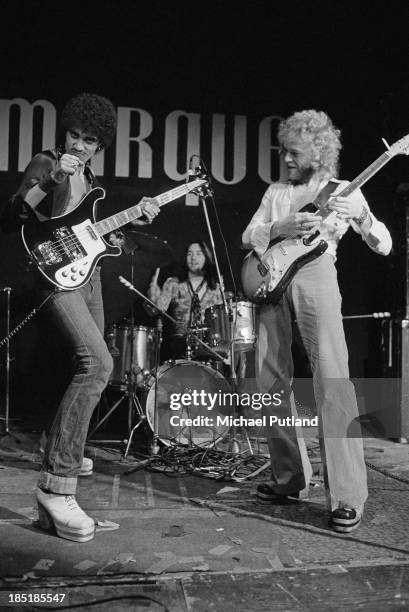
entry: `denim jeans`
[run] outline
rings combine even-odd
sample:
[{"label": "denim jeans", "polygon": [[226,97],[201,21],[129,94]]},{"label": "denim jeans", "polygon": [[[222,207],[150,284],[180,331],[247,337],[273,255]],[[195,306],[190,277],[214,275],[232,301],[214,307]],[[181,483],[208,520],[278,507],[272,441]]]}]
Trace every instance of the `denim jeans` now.
[{"label": "denim jeans", "polygon": [[[269,422],[269,416],[274,414],[280,418],[290,416],[294,400],[292,392],[293,364],[291,351],[292,337],[292,318],[295,318],[312,369],[314,391],[320,426],[320,443],[328,505],[331,510],[337,508],[339,503],[361,509],[367,497],[366,470],[360,429],[357,423],[358,410],[354,387],[349,379],[348,356],[341,314],[341,301],[334,258],[325,252],[322,256],[307,264],[297,272],[280,302],[275,306],[267,305],[260,308],[258,320],[257,369],[258,386],[260,391],[282,394],[282,404],[277,408],[266,408],[265,413]],[[278,494],[290,494],[302,489],[305,483],[303,467],[296,432],[292,425],[278,426],[274,424],[266,430],[272,466],[272,488]]]},{"label": "denim jeans", "polygon": [[101,269],[97,268],[86,285],[78,290],[55,292],[45,305],[46,315],[52,326],[49,332],[57,331],[63,343],[65,351],[67,346],[73,358],[73,377],[61,400],[48,437],[44,458],[39,480],[39,487],[60,494],[74,494],[76,490],[77,478],[82,462],[87,433],[92,414],[108,381],[113,367],[112,358],[108,350],[103,336],[104,328],[104,320],[100,273]]}]

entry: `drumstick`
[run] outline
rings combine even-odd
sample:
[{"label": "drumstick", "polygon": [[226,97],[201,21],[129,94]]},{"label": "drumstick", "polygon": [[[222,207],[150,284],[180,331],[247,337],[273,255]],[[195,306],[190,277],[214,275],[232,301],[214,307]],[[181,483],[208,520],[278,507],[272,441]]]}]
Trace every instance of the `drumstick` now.
[{"label": "drumstick", "polygon": [[158,269],[157,267],[153,278],[152,281],[155,284],[157,284],[160,271],[160,267],[158,267]]}]

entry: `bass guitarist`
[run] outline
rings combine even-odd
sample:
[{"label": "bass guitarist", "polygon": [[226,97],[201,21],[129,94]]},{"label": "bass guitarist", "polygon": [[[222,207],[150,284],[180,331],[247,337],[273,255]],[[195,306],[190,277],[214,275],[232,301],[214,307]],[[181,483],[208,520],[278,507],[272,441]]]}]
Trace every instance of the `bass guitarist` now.
[{"label": "bass guitarist", "polygon": [[[81,509],[75,498],[77,478],[81,471],[85,444],[90,419],[110,376],[113,364],[104,339],[104,318],[99,266],[97,266],[89,281],[80,288],[72,291],[53,291],[45,306],[51,330],[57,332],[63,351],[68,350],[72,356],[73,367],[71,380],[58,407],[48,438],[36,493],[40,526],[46,528],[54,527],[60,537],[83,543],[93,538],[95,531],[94,520]],[[32,215],[36,215],[41,221],[68,213],[75,208],[83,197],[96,183],[90,164],[91,157],[111,144],[116,130],[116,113],[111,101],[98,95],[85,93],[74,97],[66,105],[61,116],[61,128],[56,150],[39,153],[32,160],[25,171],[21,186],[5,208],[0,221],[3,231],[15,231]],[[145,220],[132,223],[151,223],[160,210],[150,198],[143,198],[139,204]],[[39,292],[43,298],[53,290],[40,281]]]},{"label": "bass guitarist", "polygon": [[361,192],[357,190],[348,197],[331,197],[328,207],[335,213],[327,217],[321,227],[321,215],[300,211],[305,205],[316,200],[322,189],[330,182],[340,183],[334,194],[347,184],[336,180],[339,154],[341,149],[340,132],[324,112],[305,110],[294,114],[280,123],[278,134],[281,164],[286,177],[269,186],[258,209],[243,234],[243,245],[263,256],[271,240],[281,236],[310,237],[319,227],[329,246],[324,253],[297,271],[277,305],[267,304],[260,307],[256,364],[258,391],[281,394],[282,405],[272,413],[266,410],[267,420],[274,413],[286,426],[271,425],[266,432],[271,460],[271,481],[258,486],[257,494],[260,499],[274,503],[286,503],[288,497],[297,497],[306,484],[306,466],[302,462],[300,446],[294,427],[281,420],[296,414],[292,391],[293,365],[291,353],[292,322],[295,318],[311,366],[315,397],[320,424],[320,443],[331,528],[337,531],[348,532],[359,527],[367,494],[366,472],[361,434],[354,420],[359,416],[354,388],[349,379],[348,358],[341,313],[341,301],[335,265],[337,244],[350,226],[359,233],[370,248],[378,254],[388,255],[393,245],[386,226],[375,218]]}]

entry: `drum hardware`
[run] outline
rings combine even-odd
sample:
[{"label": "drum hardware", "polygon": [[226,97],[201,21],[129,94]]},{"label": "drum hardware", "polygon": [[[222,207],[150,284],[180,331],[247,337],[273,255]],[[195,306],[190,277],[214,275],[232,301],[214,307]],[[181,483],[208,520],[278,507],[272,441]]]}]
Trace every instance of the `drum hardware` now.
[{"label": "drum hardware", "polygon": [[[177,325],[177,321],[170,315],[162,309],[158,308],[159,307],[146,296],[141,292],[130,282],[122,276],[117,277],[123,285],[124,284],[127,288],[136,293],[159,314],[169,320],[173,325]],[[202,347],[216,359],[221,361],[227,364],[228,360],[221,355],[205,342],[196,336],[196,342]]]},{"label": "drum hardware", "polygon": [[207,341],[214,349],[222,354],[229,353],[232,342],[235,349],[242,352],[253,350],[256,342],[255,325],[255,305],[251,302],[239,300],[229,300],[228,309],[228,314],[225,310],[222,305],[211,306],[205,310],[204,317],[205,324],[210,331],[206,337]]},{"label": "drum hardware", "polygon": [[[130,344],[129,367],[124,376],[125,380],[121,382],[120,388],[124,391],[121,396],[108,411],[106,415],[99,421],[89,434],[90,439],[93,435],[110,416],[125,401],[128,408],[128,438],[126,441],[126,447],[123,456],[125,459],[128,453],[130,443],[129,439],[140,426],[146,423],[147,419],[146,415],[136,394],[137,382],[137,377],[143,370],[139,364],[135,364],[134,359],[135,337],[134,314],[134,305],[132,300],[130,314],[130,326],[131,330],[130,337]],[[134,250],[130,251],[130,271],[132,283],[134,279]],[[111,335],[111,348],[116,352],[117,347],[115,343],[116,337],[113,338],[113,344]],[[104,443],[118,443],[118,440],[104,440]],[[135,414],[137,418],[137,423],[133,427],[133,415]],[[126,349],[128,345],[125,340],[125,354],[124,358],[126,359]],[[98,442],[98,440],[88,440],[91,442]]]},{"label": "drum hardware", "polygon": [[[216,371],[192,360],[186,360],[170,360],[162,366],[157,368],[156,374],[146,381],[144,387],[145,391],[143,402],[146,406],[146,410],[148,422],[154,431],[154,444],[155,450],[159,440],[165,443],[186,443],[190,441],[194,445],[197,441],[189,432],[190,438],[186,438],[176,429],[171,432],[165,431],[163,423],[169,415],[169,403],[167,395],[164,403],[162,394],[164,385],[159,389],[159,380],[168,369],[179,366],[177,371],[180,376],[175,380],[185,380],[187,369],[190,365],[198,373],[197,368],[203,368],[199,371],[203,380],[211,380],[216,379],[231,393],[230,386],[222,375]],[[120,282],[136,293],[147,303],[164,317],[173,323],[177,323],[173,317],[158,307],[148,298],[123,277],[119,276]],[[195,343],[204,348],[207,354],[212,356],[217,360],[224,363],[228,363],[227,359],[215,351],[197,336],[195,336]],[[209,428],[210,439],[205,443],[214,443],[222,437]],[[181,392],[186,392],[185,388],[190,389],[192,385],[188,384],[181,388]],[[180,367],[180,363],[186,367],[183,371]],[[194,376],[189,382],[195,384]],[[170,378],[172,383],[175,370]],[[167,413],[164,412],[164,406],[167,406]],[[190,370],[191,375],[194,370]],[[153,401],[151,395],[153,393]]]},{"label": "drum hardware", "polygon": [[133,284],[143,290],[147,285],[154,269],[162,266],[169,265],[175,258],[173,250],[166,242],[151,234],[147,234],[130,229],[126,230],[122,247],[123,253],[117,257],[106,257],[101,270],[101,276],[105,318],[107,325],[112,325],[130,313],[134,300],[134,296],[122,286],[117,283],[118,275],[132,277],[132,264],[134,269],[133,274]]},{"label": "drum hardware", "polygon": [[[157,385],[155,385],[154,406],[153,438],[151,445],[151,455],[156,456],[159,452],[160,448],[159,445],[157,413]],[[161,317],[158,316],[156,328],[157,333],[156,352],[155,366],[154,375],[155,379],[157,381],[160,350],[160,348],[162,341],[162,337],[163,325]],[[125,458],[128,454],[133,437],[134,433],[141,423],[140,421],[131,429],[124,455]],[[143,411],[144,419],[147,419],[146,411]],[[146,386],[146,375],[143,382],[143,386]]]},{"label": "drum hardware", "polygon": [[[113,368],[108,385],[120,388],[125,388],[129,374],[135,374],[135,363],[138,370],[136,373],[139,377],[137,381],[137,387],[142,383],[141,379],[145,376],[149,375],[156,365],[158,337],[157,330],[143,326],[133,326],[129,325],[113,325],[108,329],[105,337],[109,351],[113,358]],[[133,344],[132,363],[131,365],[131,347]]]},{"label": "drum hardware", "polygon": [[[131,374],[128,378],[124,391],[120,398],[113,405],[102,419],[101,419],[90,433],[88,438],[92,438],[94,434],[121,404],[126,401],[128,408],[128,427],[129,425],[129,418],[132,417],[132,410],[134,410],[138,418],[138,424],[131,429],[132,433],[147,420],[138,398],[136,395],[135,390],[136,384],[135,375]],[[114,440],[98,440],[88,439],[88,442],[96,443],[100,442],[105,443],[122,443],[122,441]],[[129,446],[128,445],[122,457],[126,458]],[[132,371],[136,371],[134,367]],[[141,368],[139,371],[142,372]]]},{"label": "drum hardware", "polygon": [[391,313],[389,312],[374,312],[374,313],[355,315],[344,316],[342,317],[344,320],[359,319],[375,318],[377,319],[381,318],[382,319],[387,319],[391,318]]},{"label": "drum hardware", "polygon": [[194,326],[192,327],[188,327],[187,331],[186,340],[186,351],[185,358],[188,360],[196,358],[200,352],[199,347],[199,343],[196,341],[199,339],[206,345],[206,332],[210,329],[203,326]]}]

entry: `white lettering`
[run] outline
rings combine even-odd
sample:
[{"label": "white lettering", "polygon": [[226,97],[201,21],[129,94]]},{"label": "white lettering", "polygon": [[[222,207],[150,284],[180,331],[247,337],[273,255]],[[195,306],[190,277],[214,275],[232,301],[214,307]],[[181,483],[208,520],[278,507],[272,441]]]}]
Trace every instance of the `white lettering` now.
[{"label": "white lettering", "polygon": [[259,139],[258,162],[258,172],[263,181],[270,183],[274,180],[272,176],[272,152],[274,151],[278,152],[279,148],[278,144],[273,145],[272,142],[273,134],[276,135],[278,125],[274,125],[274,131],[271,124],[280,122],[283,118],[279,116],[273,115],[263,119],[260,123],[259,128]]},{"label": "white lettering", "polygon": [[225,178],[226,133],[225,122],[225,115],[219,114],[213,114],[212,139],[212,173],[215,179],[221,183],[226,184],[237,184],[246,176],[246,151],[247,129],[247,121],[245,116],[239,115],[234,117],[233,156],[233,176],[230,181]]},{"label": "white lettering", "polygon": [[[139,178],[152,178],[152,148],[144,141],[152,132],[153,121],[152,117],[147,111],[138,108],[122,107],[118,107],[118,120],[116,144],[116,166],[115,170],[116,176],[123,177],[130,177],[130,142],[138,142],[138,159],[137,172],[134,174]],[[130,136],[132,113],[139,113],[139,134],[135,136]]]},{"label": "white lettering", "polygon": [[[192,155],[200,153],[200,115],[195,113],[188,113],[184,111],[177,110],[170,113],[167,117],[165,123],[164,164],[164,170],[168,177],[176,181],[181,181],[186,179],[188,161]],[[179,149],[179,143],[181,139],[181,118],[187,123],[184,135],[186,139],[186,158]],[[183,168],[181,173],[178,169],[178,161],[180,168]]]},{"label": "white lettering", "polygon": [[0,171],[8,171],[9,167],[9,143],[10,111],[12,106],[15,105],[19,107],[20,114],[19,131],[18,166],[18,171],[23,171],[30,161],[33,155],[32,147],[33,143],[33,114],[35,107],[41,107],[43,110],[42,133],[42,149],[49,149],[55,147],[56,115],[56,111],[54,106],[49,102],[45,100],[37,100],[31,104],[26,100],[22,98],[15,98],[11,100],[0,100]]}]

